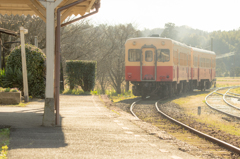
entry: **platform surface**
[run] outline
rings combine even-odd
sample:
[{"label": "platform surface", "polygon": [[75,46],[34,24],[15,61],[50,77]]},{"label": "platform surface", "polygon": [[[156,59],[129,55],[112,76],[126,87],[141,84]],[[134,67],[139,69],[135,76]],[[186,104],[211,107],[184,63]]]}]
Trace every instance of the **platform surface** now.
[{"label": "platform surface", "polygon": [[155,136],[147,134],[146,132],[125,118],[121,117],[121,116],[105,107],[98,96],[92,96],[60,95],[60,103],[61,127],[41,127],[44,107],[44,100],[35,101],[24,107],[0,107],[0,124],[11,125],[10,143],[9,150],[8,159],[15,159],[38,158],[45,159],[61,158],[74,159],[76,158],[83,159],[87,158],[92,159],[100,159],[104,158],[109,159],[123,159],[121,158],[130,159],[184,159],[197,158],[187,153],[180,151],[177,147],[165,140],[161,140]]}]

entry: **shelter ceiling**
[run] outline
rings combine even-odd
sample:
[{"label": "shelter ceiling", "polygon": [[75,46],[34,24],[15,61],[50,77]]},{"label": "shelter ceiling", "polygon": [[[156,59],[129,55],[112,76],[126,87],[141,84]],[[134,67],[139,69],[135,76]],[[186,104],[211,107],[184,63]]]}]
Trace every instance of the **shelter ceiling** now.
[{"label": "shelter ceiling", "polygon": [[[10,14],[17,15],[23,15],[21,14],[28,15],[36,15],[38,16],[45,21],[46,21],[46,9],[41,3],[39,0],[0,0],[0,14],[5,14],[12,15]],[[79,15],[79,13],[82,17],[86,12],[90,12],[90,10],[95,8],[95,4],[100,3],[100,0],[87,0],[81,3],[62,12],[62,13],[61,22],[69,16],[74,15]],[[58,8],[74,2],[78,0],[64,0],[56,7]]]}]

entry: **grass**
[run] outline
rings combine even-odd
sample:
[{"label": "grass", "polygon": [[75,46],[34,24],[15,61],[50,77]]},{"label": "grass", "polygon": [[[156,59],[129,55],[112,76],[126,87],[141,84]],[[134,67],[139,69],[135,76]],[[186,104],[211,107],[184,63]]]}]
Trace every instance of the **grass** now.
[{"label": "grass", "polygon": [[111,91],[106,91],[106,93],[111,100],[113,100],[113,102],[117,102],[128,99],[136,98],[137,97],[133,95],[132,92],[133,91],[129,91],[119,94],[118,95],[115,91],[109,90]]},{"label": "grass", "polygon": [[[115,90],[109,89],[111,90],[106,90],[106,92],[105,92],[108,96],[113,102],[120,102],[118,101],[134,98],[135,98],[137,97],[132,94],[132,91],[128,91],[120,94],[117,94]],[[85,92],[81,89],[77,88],[79,89],[72,89],[74,90],[69,89],[65,89],[62,93],[62,94],[69,95],[92,95],[90,94],[94,95],[98,95],[102,94],[102,91],[100,90],[96,90],[89,92]]]},{"label": "grass", "polygon": [[25,107],[30,103],[28,102],[26,103],[22,102],[21,103],[12,105],[0,105],[1,108],[1,106],[14,107]]},{"label": "grass", "polygon": [[62,94],[69,95],[91,95],[91,92],[85,92],[81,89],[71,89],[73,90],[69,89],[65,89],[62,93]]},{"label": "grass", "polygon": [[231,92],[235,93],[240,94],[240,87],[238,88],[232,89]]},{"label": "grass", "polygon": [[0,155],[0,159],[7,159],[8,147],[9,143],[10,129],[8,128],[3,128],[5,129],[0,129],[0,153],[1,151]]},{"label": "grass", "polygon": [[[190,96],[183,98],[181,98],[171,101],[177,104],[182,108],[183,108],[185,112],[189,115],[194,117],[197,122],[205,123],[211,127],[221,130],[225,132],[233,135],[240,136],[240,128],[236,128],[238,127],[234,124],[236,123],[231,123],[223,121],[219,121],[222,120],[220,116],[218,115],[210,114],[205,112],[205,109],[208,109],[207,105],[205,103],[205,99],[204,101],[205,96],[199,95],[196,96],[192,95],[194,96]],[[202,114],[199,116],[197,113],[197,107],[200,106],[202,107]],[[200,102],[202,103],[199,103]],[[199,104],[196,104],[197,103]]]}]

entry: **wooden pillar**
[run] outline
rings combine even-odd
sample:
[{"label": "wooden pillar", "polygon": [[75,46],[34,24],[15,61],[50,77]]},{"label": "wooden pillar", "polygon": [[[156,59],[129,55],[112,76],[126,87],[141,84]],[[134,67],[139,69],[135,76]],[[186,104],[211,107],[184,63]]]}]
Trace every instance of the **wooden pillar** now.
[{"label": "wooden pillar", "polygon": [[29,101],[28,86],[27,71],[26,60],[25,47],[25,43],[24,34],[27,34],[28,32],[28,30],[26,29],[23,28],[25,27],[20,27],[20,31],[21,45],[21,49],[22,63],[22,67],[23,83],[24,97],[24,101],[27,102]]}]

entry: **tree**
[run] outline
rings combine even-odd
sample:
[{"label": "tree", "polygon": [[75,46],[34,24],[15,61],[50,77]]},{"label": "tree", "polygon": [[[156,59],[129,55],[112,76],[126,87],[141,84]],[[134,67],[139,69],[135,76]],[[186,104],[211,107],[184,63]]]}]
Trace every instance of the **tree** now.
[{"label": "tree", "polygon": [[176,39],[177,37],[177,32],[175,28],[175,24],[173,23],[166,23],[165,26],[165,28],[161,35],[161,37],[165,37],[173,39]]},{"label": "tree", "polygon": [[124,25],[123,24],[119,24],[119,25],[112,26],[102,25],[102,29],[104,30],[104,38],[102,45],[105,47],[101,49],[102,53],[103,53],[100,61],[98,62],[103,62],[108,65],[106,66],[104,70],[106,70],[108,73],[109,80],[111,85],[119,95],[121,92],[121,88],[122,84],[125,79],[125,50],[124,46],[127,39],[139,36],[140,32],[133,27],[132,24],[128,24]]},{"label": "tree", "polygon": [[222,77],[223,75],[227,70],[226,71],[226,66],[224,62],[221,60],[222,61],[217,61],[216,70],[216,76],[218,77]]}]

